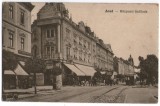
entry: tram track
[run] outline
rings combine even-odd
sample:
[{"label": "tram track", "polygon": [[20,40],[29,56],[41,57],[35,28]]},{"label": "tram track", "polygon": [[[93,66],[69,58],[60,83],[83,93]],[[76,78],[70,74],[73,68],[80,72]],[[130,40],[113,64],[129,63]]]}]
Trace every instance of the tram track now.
[{"label": "tram track", "polygon": [[122,92],[126,90],[128,88],[126,87],[118,87],[111,89],[100,95],[93,98],[92,101],[92,102],[97,103],[116,103],[118,98],[121,96]]}]

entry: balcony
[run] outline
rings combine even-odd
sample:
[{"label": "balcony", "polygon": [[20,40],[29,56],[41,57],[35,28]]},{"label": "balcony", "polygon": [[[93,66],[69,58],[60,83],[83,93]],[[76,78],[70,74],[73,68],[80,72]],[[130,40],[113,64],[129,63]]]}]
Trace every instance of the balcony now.
[{"label": "balcony", "polygon": [[43,55],[43,58],[46,59],[59,59],[60,55],[59,57],[59,54],[55,54],[51,55],[50,54],[46,55]]}]

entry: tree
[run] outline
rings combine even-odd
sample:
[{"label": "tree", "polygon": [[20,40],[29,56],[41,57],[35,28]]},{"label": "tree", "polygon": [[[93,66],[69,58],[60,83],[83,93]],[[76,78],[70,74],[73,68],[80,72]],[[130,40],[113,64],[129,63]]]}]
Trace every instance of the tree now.
[{"label": "tree", "polygon": [[140,62],[138,68],[140,68],[140,75],[139,73],[140,81],[141,86],[143,82],[146,75],[145,68],[145,62],[143,57],[139,56],[139,58],[138,58]]},{"label": "tree", "polygon": [[149,83],[153,84],[154,77],[155,78],[157,82],[158,80],[158,58],[154,55],[147,55],[147,59],[145,60],[146,62],[145,63],[146,71],[148,74],[148,82],[147,80],[148,84],[151,84]]},{"label": "tree", "polygon": [[140,60],[139,68],[141,69],[140,72],[140,81],[143,81],[146,77],[147,81],[148,84],[152,83],[153,85],[153,81],[155,77],[156,81],[158,81],[158,58],[154,55],[147,55],[147,57],[145,60],[143,57],[139,56],[139,62]]},{"label": "tree", "polygon": [[2,50],[2,93],[4,93],[4,71],[7,70],[13,70],[11,71],[15,70],[18,64],[15,54],[13,52],[5,51],[7,50]]},{"label": "tree", "polygon": [[100,81],[102,78],[102,73],[101,75],[100,71],[97,70],[94,74],[93,78],[97,80],[98,81]]},{"label": "tree", "polygon": [[28,59],[26,63],[25,64],[24,69],[29,73],[34,73],[34,82],[35,94],[37,94],[36,85],[36,73],[43,73],[46,68],[46,65],[44,60],[34,57],[32,59]]}]

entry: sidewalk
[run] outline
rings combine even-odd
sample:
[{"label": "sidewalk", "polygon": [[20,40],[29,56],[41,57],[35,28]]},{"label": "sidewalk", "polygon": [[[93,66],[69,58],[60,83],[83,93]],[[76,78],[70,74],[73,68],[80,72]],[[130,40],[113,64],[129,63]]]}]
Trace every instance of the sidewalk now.
[{"label": "sidewalk", "polygon": [[148,88],[151,94],[151,96],[152,94],[154,98],[158,99],[158,87],[156,86],[152,87],[150,87]]},{"label": "sidewalk", "polygon": [[[14,89],[4,90],[5,93],[30,93],[34,92],[34,87],[26,89]],[[52,86],[37,86],[37,91],[42,91],[45,90],[43,91],[48,90],[52,90]]]},{"label": "sidewalk", "polygon": [[52,90],[52,86],[37,86],[37,94],[34,94],[34,87],[26,89],[14,89],[4,90],[5,93],[7,93],[11,94],[9,93],[13,94],[17,94],[18,95],[18,99],[20,99],[34,96],[38,95],[41,90],[42,92],[45,91],[52,91],[50,90],[54,91],[56,90]]},{"label": "sidewalk", "polygon": [[[71,91],[76,88],[78,90],[79,90],[83,87],[82,86],[77,86],[73,87],[75,86],[64,86],[60,89],[62,90],[54,90],[53,91],[52,86],[37,86],[37,94],[34,94],[34,87],[27,89],[16,89],[4,90],[5,93],[11,93],[18,94],[18,99],[21,99],[35,96],[42,95],[51,95],[49,94],[53,95],[57,93],[62,92]],[[89,86],[83,86],[84,87],[86,88],[87,87],[91,87]],[[14,100],[8,99],[6,100],[10,100],[12,101]]]}]

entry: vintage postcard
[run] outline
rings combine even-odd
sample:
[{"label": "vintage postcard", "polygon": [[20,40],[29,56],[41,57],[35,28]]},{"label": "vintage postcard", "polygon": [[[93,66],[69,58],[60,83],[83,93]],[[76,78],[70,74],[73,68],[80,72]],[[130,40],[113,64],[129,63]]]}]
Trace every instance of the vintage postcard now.
[{"label": "vintage postcard", "polygon": [[158,24],[159,4],[153,3],[92,3],[55,2],[2,2],[2,53],[2,101],[29,102],[52,102],[87,103],[158,103]]}]

